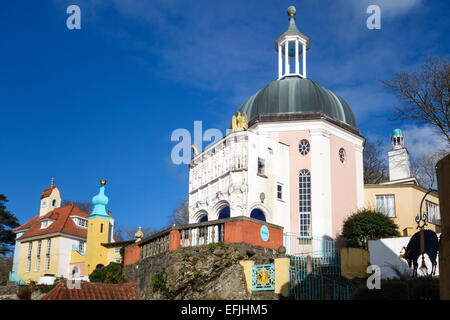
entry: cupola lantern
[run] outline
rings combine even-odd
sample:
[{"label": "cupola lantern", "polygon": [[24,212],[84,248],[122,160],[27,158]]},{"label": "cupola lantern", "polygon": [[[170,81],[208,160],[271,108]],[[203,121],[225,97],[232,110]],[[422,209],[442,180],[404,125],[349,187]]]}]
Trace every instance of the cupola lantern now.
[{"label": "cupola lantern", "polygon": [[[275,44],[278,55],[278,80],[288,76],[297,76],[302,78],[306,78],[306,51],[309,49],[310,43],[309,37],[301,33],[296,26],[295,21],[296,8],[294,6],[290,6],[287,10],[289,17],[289,25],[286,31],[276,39]],[[300,68],[300,56],[302,59],[302,68]]]}]

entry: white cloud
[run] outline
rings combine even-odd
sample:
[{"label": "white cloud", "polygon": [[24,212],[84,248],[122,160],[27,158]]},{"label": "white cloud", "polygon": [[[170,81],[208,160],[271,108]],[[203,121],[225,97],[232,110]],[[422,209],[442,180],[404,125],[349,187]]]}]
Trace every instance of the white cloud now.
[{"label": "white cloud", "polygon": [[403,127],[404,138],[405,140],[405,145],[412,157],[418,157],[421,155],[434,153],[440,150],[450,148],[449,144],[446,138],[430,125],[414,125],[410,124]]}]

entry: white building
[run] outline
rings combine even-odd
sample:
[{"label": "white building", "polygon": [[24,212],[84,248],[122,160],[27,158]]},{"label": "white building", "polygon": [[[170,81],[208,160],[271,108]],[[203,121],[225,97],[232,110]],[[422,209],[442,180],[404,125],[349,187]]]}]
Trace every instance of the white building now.
[{"label": "white building", "polygon": [[191,160],[189,167],[189,223],[239,216],[251,217],[282,226],[287,233],[306,238],[316,237],[337,238],[340,234],[344,218],[363,206],[363,163],[362,152],[365,139],[359,133],[354,116],[350,108],[342,98],[306,77],[306,52],[309,48],[309,38],[298,31],[295,22],[295,7],[289,7],[288,12],[290,21],[288,29],[275,41],[278,54],[278,78],[246,100],[237,111],[248,116],[248,130],[235,131],[209,146]]}]

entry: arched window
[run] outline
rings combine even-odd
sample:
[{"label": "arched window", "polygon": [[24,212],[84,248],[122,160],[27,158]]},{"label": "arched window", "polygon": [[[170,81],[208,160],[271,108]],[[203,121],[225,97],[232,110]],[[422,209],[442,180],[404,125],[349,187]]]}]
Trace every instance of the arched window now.
[{"label": "arched window", "polygon": [[102,264],[98,264],[97,266],[96,264],[96,269],[100,269],[104,267],[104,265]]},{"label": "arched window", "polygon": [[230,218],[230,207],[228,206],[224,207],[220,210],[218,217],[218,219],[223,219]]},{"label": "arched window", "polygon": [[208,220],[208,215],[206,214],[202,216],[199,220],[199,222],[207,222]]},{"label": "arched window", "polygon": [[262,210],[258,209],[253,209],[251,212],[250,217],[258,220],[265,221],[266,221],[266,218]]},{"label": "arched window", "polygon": [[299,233],[300,237],[311,237],[311,173],[307,170],[302,170],[299,174]]},{"label": "arched window", "polygon": [[79,267],[75,266],[72,271],[72,278],[77,278],[78,276],[78,268]]}]

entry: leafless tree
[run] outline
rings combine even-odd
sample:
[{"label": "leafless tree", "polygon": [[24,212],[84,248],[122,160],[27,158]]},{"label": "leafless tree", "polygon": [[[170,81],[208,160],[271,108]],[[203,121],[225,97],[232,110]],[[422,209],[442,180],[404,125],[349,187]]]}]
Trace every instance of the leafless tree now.
[{"label": "leafless tree", "polygon": [[442,158],[446,156],[450,151],[448,150],[440,150],[434,153],[426,154],[422,154],[411,161],[411,175],[415,177],[420,185],[426,188],[430,188],[435,187],[436,176],[435,167],[438,161]]},{"label": "leafless tree", "polygon": [[422,66],[419,72],[414,71],[397,73],[393,79],[381,82],[387,87],[391,89],[400,101],[403,106],[393,109],[397,120],[412,120],[422,124],[429,124],[444,135],[450,144],[449,96],[450,68],[450,59],[447,57],[439,57],[437,58],[429,57]]},{"label": "leafless tree", "polygon": [[388,180],[388,170],[387,166],[381,145],[382,145],[381,141],[372,142],[368,140],[365,145],[363,155],[364,177],[364,184],[378,184],[384,182]]},{"label": "leafless tree", "polygon": [[[115,224],[114,229],[114,240],[117,242],[125,241],[130,240],[135,240],[135,234],[138,230],[138,227],[126,227],[121,225]],[[149,236],[160,231],[160,230],[149,227],[142,227],[141,229],[144,235],[144,238]]]},{"label": "leafless tree", "polygon": [[93,208],[93,204],[90,202],[75,201],[69,200],[62,200],[61,205],[62,206],[73,204],[80,209],[87,212],[92,212]]},{"label": "leafless tree", "polygon": [[188,224],[189,222],[188,197],[187,199],[187,197],[183,199],[175,209],[171,216],[169,216],[169,226],[177,225],[181,225]]}]

